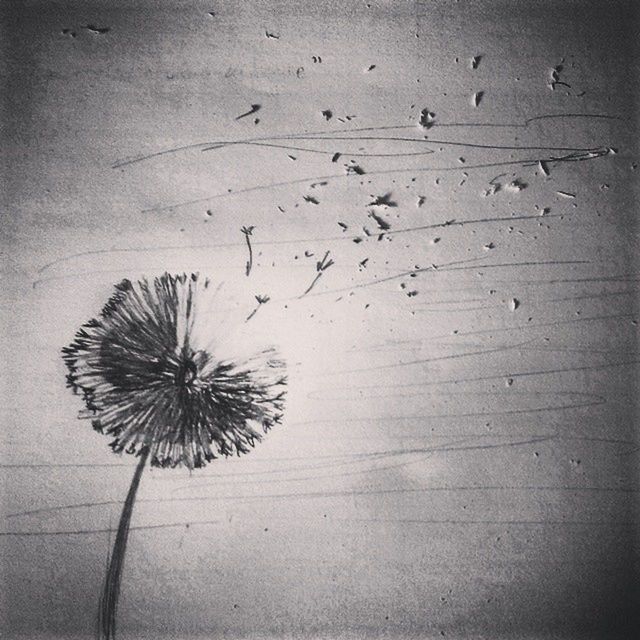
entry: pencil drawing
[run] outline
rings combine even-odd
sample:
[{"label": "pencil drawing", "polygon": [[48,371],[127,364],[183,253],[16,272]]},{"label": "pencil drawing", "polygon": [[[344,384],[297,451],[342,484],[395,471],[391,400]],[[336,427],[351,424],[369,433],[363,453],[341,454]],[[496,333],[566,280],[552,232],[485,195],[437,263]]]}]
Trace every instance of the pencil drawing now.
[{"label": "pencil drawing", "polygon": [[638,406],[640,269],[639,265],[638,0],[485,0],[305,1],[143,0],[126,3],[32,0],[0,3],[3,167],[0,194],[0,308],[3,312],[0,474],[0,635],[8,640],[435,640],[629,640],[640,635],[638,553],[640,534]]},{"label": "pencil drawing", "polygon": [[195,274],[165,275],[151,279],[121,281],[98,317],[84,324],[71,344],[63,349],[63,358],[69,370],[66,381],[73,391],[82,395],[86,408],[82,415],[90,418],[94,429],[110,437],[110,446],[115,453],[127,452],[139,459],[124,505],[102,594],[98,622],[101,638],[109,640],[115,637],[117,605],[127,541],[136,493],[145,466],[200,468],[218,457],[247,453],[262,437],[260,430],[265,433],[282,418],[286,380],[284,362],[272,346],[246,360],[236,362],[216,359],[216,344],[211,344],[212,326],[216,321],[216,299],[210,289],[210,281]]}]

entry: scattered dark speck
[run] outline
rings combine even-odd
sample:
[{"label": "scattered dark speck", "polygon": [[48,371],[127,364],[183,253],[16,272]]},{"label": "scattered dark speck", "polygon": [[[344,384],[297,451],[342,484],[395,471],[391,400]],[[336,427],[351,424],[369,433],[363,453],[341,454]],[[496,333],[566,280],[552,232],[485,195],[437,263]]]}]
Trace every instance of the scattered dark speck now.
[{"label": "scattered dark speck", "polygon": [[274,33],[269,31],[265,31],[265,37],[269,39],[276,39],[276,40],[280,39],[280,36]]},{"label": "scattered dark speck", "polygon": [[81,27],[93,33],[101,35],[104,34],[108,33],[110,31],[110,27],[98,27],[92,24],[86,24],[88,25],[84,25]]},{"label": "scattered dark speck", "polygon": [[377,214],[373,211],[369,211],[369,215],[377,224],[380,229],[385,231],[391,228],[389,223],[383,218]]},{"label": "scattered dark speck", "polygon": [[528,185],[519,178],[517,178],[510,182],[506,187],[506,189],[512,192],[519,192],[525,189]]},{"label": "scattered dark speck", "polygon": [[330,109],[326,109],[321,112],[324,118],[328,121],[333,117],[333,114],[331,110]]},{"label": "scattered dark speck", "polygon": [[306,195],[302,197],[306,202],[317,205],[319,204],[319,202],[315,197],[308,195]]},{"label": "scattered dark speck", "polygon": [[347,175],[351,175],[353,174],[360,175],[364,175],[365,173],[364,169],[358,165],[352,162],[344,166],[346,170]]},{"label": "scattered dark speck", "polygon": [[252,104],[250,110],[236,117],[235,120],[238,120],[253,114],[260,110],[262,105],[258,104]]},{"label": "scattered dark speck", "polygon": [[434,124],[435,116],[436,115],[434,112],[430,112],[427,108],[421,110],[419,121],[419,125],[423,128],[427,129],[431,128]]},{"label": "scattered dark speck", "polygon": [[334,163],[338,162],[337,161],[341,156],[342,155],[338,152],[337,152],[333,154],[332,158],[332,162]]},{"label": "scattered dark speck", "polygon": [[371,196],[374,198],[372,202],[368,203],[367,207],[368,206],[395,207],[397,207],[397,202],[391,200],[391,195],[393,195],[389,192],[379,196]]}]

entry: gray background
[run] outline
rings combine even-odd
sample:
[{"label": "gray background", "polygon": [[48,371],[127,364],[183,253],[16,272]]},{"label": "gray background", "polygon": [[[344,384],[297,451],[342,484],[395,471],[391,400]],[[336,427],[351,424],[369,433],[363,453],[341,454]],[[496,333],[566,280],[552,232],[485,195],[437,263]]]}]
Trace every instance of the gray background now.
[{"label": "gray background", "polygon": [[[596,1],[462,2],[155,2],[5,2],[2,6],[2,305],[3,325],[1,580],[3,638],[90,638],[111,538],[136,462],[112,455],[105,439],[76,417],[81,403],[66,390],[60,351],[81,323],[96,314],[119,278],[195,270],[223,282],[231,308],[250,311],[255,293],[272,296],[246,328],[260,341],[280,344],[289,362],[290,386],[286,420],[249,456],[217,462],[198,472],[146,470],[135,507],[118,617],[120,638],[303,637],[605,638],[633,636],[632,607],[637,605],[637,182],[638,22],[633,3]],[[383,140],[336,140],[340,137],[424,137],[491,146],[616,147],[617,155],[551,166],[548,178],[534,165],[477,167],[555,153]],[[328,140],[278,141],[307,151],[243,144],[205,152],[196,148],[113,169],[124,158],[206,141],[243,139],[319,131]],[[367,203],[389,191],[398,206],[379,210],[392,229],[380,242]],[[243,225],[255,225],[256,267],[246,279]],[[315,276],[315,263],[328,249],[334,261],[308,297],[298,298]],[[524,120],[548,114],[607,114],[620,119],[571,117]],[[437,114],[428,132],[415,126],[424,107]],[[483,197],[492,177],[504,173],[501,192]],[[564,58],[559,87],[549,89],[550,72]],[[363,176],[345,174],[350,159],[367,171]],[[234,120],[256,102],[262,106],[255,116]],[[527,185],[519,192],[503,188],[514,178]],[[89,24],[111,29],[102,35],[82,27]],[[478,107],[470,102],[475,91],[485,91]]]}]

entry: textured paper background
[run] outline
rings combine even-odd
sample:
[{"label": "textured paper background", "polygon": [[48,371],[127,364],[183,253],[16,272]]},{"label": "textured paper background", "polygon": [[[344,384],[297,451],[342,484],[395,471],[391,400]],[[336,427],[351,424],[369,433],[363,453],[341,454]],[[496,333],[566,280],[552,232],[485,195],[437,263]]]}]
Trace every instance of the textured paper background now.
[{"label": "textured paper background", "polygon": [[[285,423],[247,457],[215,462],[201,472],[147,470],[136,503],[118,617],[121,638],[272,637],[628,638],[633,635],[637,588],[637,348],[638,20],[631,2],[241,2],[200,0],[191,2],[7,2],[2,5],[3,311],[2,474],[2,637],[90,638],[112,536],[135,462],[112,455],[105,439],[76,417],[81,404],[65,387],[60,351],[80,324],[97,313],[115,282],[124,277],[196,270],[225,283],[231,304],[250,311],[255,293],[272,296],[251,321],[256,337],[282,345],[290,366],[290,392]],[[478,166],[547,156],[551,153],[431,144],[434,155],[385,155],[423,152],[426,143],[335,138],[424,137],[452,142],[510,146],[615,147],[616,155],[553,165],[547,178],[536,165]],[[337,131],[326,141],[283,141],[308,151],[240,144],[205,152],[196,148],[113,169],[124,158],[202,142]],[[392,231],[381,240],[367,203],[387,192],[398,206],[378,210]],[[254,272],[246,279],[243,225],[254,225]],[[308,297],[301,298],[326,250],[334,261]],[[416,125],[421,108],[434,111],[436,126],[426,131]],[[524,121],[547,114],[601,114],[620,119],[571,117]],[[549,89],[550,71],[563,60],[559,86]],[[491,197],[482,195],[497,174],[504,187]],[[365,170],[362,176],[345,174],[350,160]],[[262,106],[255,115],[235,120],[254,103]],[[505,187],[516,178],[527,186],[519,192]],[[477,108],[470,101],[476,91],[485,92]]]}]

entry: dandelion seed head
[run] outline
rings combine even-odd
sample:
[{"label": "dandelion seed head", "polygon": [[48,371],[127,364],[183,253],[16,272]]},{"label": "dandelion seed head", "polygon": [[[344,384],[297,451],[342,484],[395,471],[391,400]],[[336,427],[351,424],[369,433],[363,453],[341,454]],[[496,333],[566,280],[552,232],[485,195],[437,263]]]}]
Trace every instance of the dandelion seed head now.
[{"label": "dandelion seed head", "polygon": [[247,453],[282,416],[286,386],[285,363],[272,346],[249,355],[241,354],[237,358],[222,357],[217,344],[215,296],[209,281],[196,275],[171,275],[166,273],[158,278],[120,282],[98,317],[83,324],[71,344],[63,349],[63,358],[68,368],[67,384],[83,397],[87,411],[80,414],[91,418],[94,429],[111,437],[110,447],[115,451],[138,455],[148,447],[151,466],[199,468],[219,456]]}]

